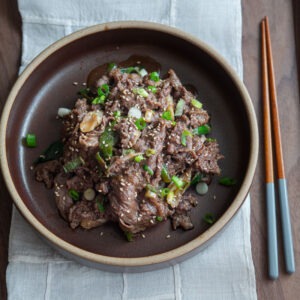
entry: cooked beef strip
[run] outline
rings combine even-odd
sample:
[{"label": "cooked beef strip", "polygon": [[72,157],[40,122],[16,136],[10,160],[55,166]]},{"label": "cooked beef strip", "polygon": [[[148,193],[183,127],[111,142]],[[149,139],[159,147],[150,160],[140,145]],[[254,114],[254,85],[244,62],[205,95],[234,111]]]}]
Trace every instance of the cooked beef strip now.
[{"label": "cooked beef strip", "polygon": [[44,183],[48,189],[49,187],[49,189],[53,187],[54,178],[57,173],[61,170],[61,166],[60,162],[56,160],[51,160],[53,161],[50,161],[38,164],[35,168],[35,176],[36,180],[40,182],[44,182]]},{"label": "cooked beef strip", "polygon": [[[108,221],[117,222],[123,231],[136,234],[170,217],[174,229],[181,227],[186,230],[194,228],[189,214],[193,206],[197,206],[196,199],[180,190],[176,191],[176,203],[171,207],[161,193],[161,189],[170,185],[162,180],[161,172],[164,165],[167,169],[170,177],[174,175],[185,178],[186,174],[192,175],[201,172],[207,176],[209,182],[213,174],[220,174],[218,160],[222,158],[217,142],[207,141],[205,136],[188,134],[184,145],[182,141],[183,132],[192,132],[196,128],[211,121],[208,113],[203,109],[195,108],[190,101],[196,97],[183,86],[175,72],[171,69],[164,78],[158,81],[152,80],[149,73],[143,77],[136,73],[126,74],[119,68],[115,68],[97,80],[90,90],[92,94],[86,98],[78,99],[71,113],[62,119],[63,131],[64,153],[61,159],[37,165],[35,171],[36,179],[43,182],[50,189],[55,181],[56,204],[62,217],[67,220],[72,228],[81,227],[88,229],[99,226]],[[105,146],[99,144],[99,139],[108,127],[114,136],[112,157],[103,158],[100,149]],[[152,113],[152,117],[142,129],[137,128],[135,118],[126,116],[131,107],[139,108],[143,117],[147,113]],[[110,85],[109,94],[104,104],[92,104],[90,98],[96,96],[97,88],[104,84]],[[175,110],[179,99],[185,100],[182,116],[176,116],[174,122],[161,117],[166,110]],[[82,131],[81,126],[91,114],[99,112],[104,115],[89,129]],[[80,163],[66,173],[63,169],[63,165],[79,159]],[[82,195],[89,189],[94,190],[96,197],[88,202]],[[72,189],[79,193],[79,200],[74,202],[68,193]],[[98,200],[106,198],[106,211],[100,211]],[[156,87],[155,93],[149,90],[149,86]],[[142,157],[141,162],[135,159],[138,154]],[[138,93],[136,89],[142,89],[145,95]]]}]

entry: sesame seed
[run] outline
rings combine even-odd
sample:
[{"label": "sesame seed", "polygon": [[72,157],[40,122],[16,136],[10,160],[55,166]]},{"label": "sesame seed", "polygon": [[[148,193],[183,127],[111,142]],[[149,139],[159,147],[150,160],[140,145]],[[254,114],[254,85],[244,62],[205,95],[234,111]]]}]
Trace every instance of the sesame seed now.
[{"label": "sesame seed", "polygon": [[167,235],[166,238],[167,239],[171,238],[171,235]]}]

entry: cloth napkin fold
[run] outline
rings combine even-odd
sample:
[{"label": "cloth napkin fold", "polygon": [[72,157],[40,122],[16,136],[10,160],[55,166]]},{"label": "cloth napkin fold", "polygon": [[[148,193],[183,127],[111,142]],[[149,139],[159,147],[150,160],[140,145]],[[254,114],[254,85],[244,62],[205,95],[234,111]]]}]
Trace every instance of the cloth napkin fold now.
[{"label": "cloth napkin fold", "polygon": [[[150,272],[134,274],[122,273],[110,273],[85,267],[63,257],[43,242],[35,232],[23,219],[14,208],[11,227],[9,251],[9,264],[7,270],[8,299],[73,299],[211,299],[256,299],[256,291],[254,270],[251,253],[250,234],[250,200],[249,196],[241,209],[232,221],[213,244],[194,257],[172,267]],[[174,0],[154,0],[150,1],[132,0],[127,1],[115,0],[67,0],[61,1],[19,0],[19,7],[23,22],[23,48],[21,70],[41,51],[54,41],[83,27],[115,20],[143,20],[161,23],[177,27],[198,37],[218,50],[227,60],[242,78],[241,33],[241,0],[188,0],[184,1]]]}]

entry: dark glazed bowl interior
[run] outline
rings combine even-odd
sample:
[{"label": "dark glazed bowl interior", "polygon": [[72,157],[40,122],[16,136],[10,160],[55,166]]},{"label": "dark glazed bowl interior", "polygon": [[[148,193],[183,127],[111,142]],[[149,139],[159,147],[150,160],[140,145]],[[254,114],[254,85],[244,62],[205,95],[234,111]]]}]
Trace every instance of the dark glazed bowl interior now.
[{"label": "dark glazed bowl interior", "polygon": [[[57,44],[47,50],[35,65],[24,72],[12,93],[2,121],[3,128],[1,139],[5,139],[5,148],[2,157],[4,170],[10,177],[7,181],[14,199],[21,212],[42,235],[60,247],[60,240],[67,242],[68,246],[63,246],[64,250],[80,256],[81,249],[87,251],[83,256],[87,259],[87,252],[102,256],[115,258],[136,258],[157,255],[176,249],[202,236],[207,232],[208,226],[203,220],[205,213],[213,213],[220,220],[210,228],[210,234],[200,241],[198,246],[202,246],[209,240],[230,220],[243,202],[251,183],[257,156],[257,139],[255,119],[250,101],[243,87],[224,65],[224,61],[199,42],[193,42],[191,38],[183,39],[184,34],[173,34],[164,26],[160,27],[145,23],[120,23],[92,29],[61,44]],[[126,242],[122,233],[117,226],[111,223],[89,231],[80,229],[72,230],[59,215],[56,207],[52,190],[48,190],[34,179],[33,173],[30,169],[31,164],[49,144],[60,137],[61,122],[56,119],[57,109],[61,107],[72,107],[77,97],[76,93],[86,81],[89,71],[102,63],[123,61],[133,54],[151,57],[161,64],[163,75],[170,68],[175,70],[182,82],[194,85],[199,93],[199,98],[211,116],[212,130],[211,137],[216,138],[225,157],[220,163],[222,174],[237,179],[238,184],[230,189],[217,184],[215,178],[206,195],[198,198],[199,205],[192,211],[192,220],[195,226],[193,230],[187,231],[180,230],[172,231],[170,221],[164,222],[145,232],[146,238],[139,238],[133,242]],[[33,149],[22,147],[22,139],[28,132],[35,133],[38,139],[38,147]],[[49,232],[56,236],[55,242],[44,232]],[[78,82],[79,86],[74,86],[72,82]],[[93,261],[97,261],[97,256],[93,256]],[[40,230],[43,226],[47,231]]]}]

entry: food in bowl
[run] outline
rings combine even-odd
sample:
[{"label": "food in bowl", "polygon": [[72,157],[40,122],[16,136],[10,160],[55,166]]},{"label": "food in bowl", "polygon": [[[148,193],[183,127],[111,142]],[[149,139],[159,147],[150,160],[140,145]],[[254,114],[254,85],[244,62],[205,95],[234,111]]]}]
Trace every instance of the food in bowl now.
[{"label": "food in bowl", "polygon": [[80,96],[72,109],[60,108],[58,112],[63,124],[62,140],[52,144],[39,158],[34,169],[36,179],[54,190],[56,204],[60,214],[73,229],[80,227],[89,229],[100,226],[110,221],[117,223],[124,232],[128,240],[161,222],[170,219],[174,230],[180,227],[186,230],[194,228],[189,213],[198,203],[194,195],[185,192],[192,186],[200,182],[197,189],[200,194],[205,193],[213,175],[220,174],[218,160],[223,157],[220,153],[218,142],[206,135],[211,132],[210,117],[195,93],[187,89],[181,82],[174,70],[170,69],[165,76],[160,76],[158,64],[153,63],[149,68],[144,67],[143,58],[132,57],[127,61],[136,62],[129,66],[124,63],[117,65],[112,63],[102,65],[91,72],[88,78],[88,87],[79,92]]}]

